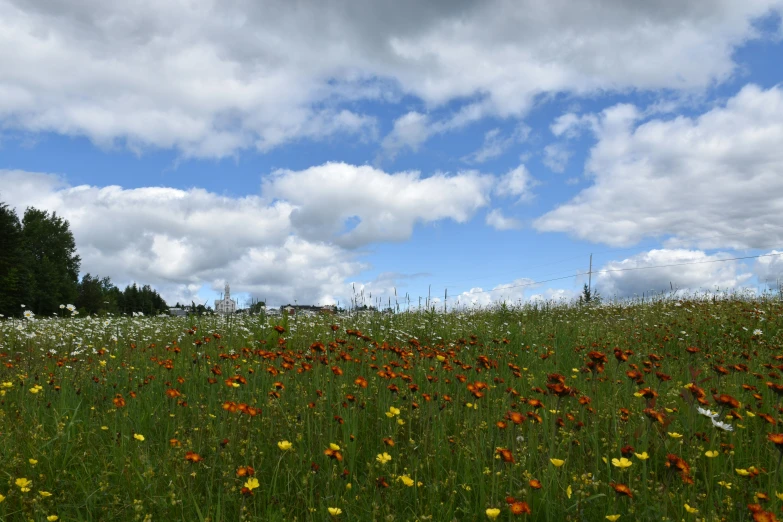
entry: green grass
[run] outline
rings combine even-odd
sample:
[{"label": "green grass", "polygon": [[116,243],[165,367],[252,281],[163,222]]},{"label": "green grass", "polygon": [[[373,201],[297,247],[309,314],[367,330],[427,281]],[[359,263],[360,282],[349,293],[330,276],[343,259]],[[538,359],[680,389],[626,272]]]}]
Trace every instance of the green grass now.
[{"label": "green grass", "polygon": [[[330,507],[343,510],[336,520],[487,520],[486,509],[500,508],[499,520],[604,520],[607,515],[621,514],[620,520],[753,520],[747,505],[760,503],[765,511],[781,511],[783,487],[780,453],[767,435],[780,432],[780,399],[766,383],[781,384],[783,304],[777,299],[674,300],[595,307],[541,305],[444,314],[428,311],[386,315],[297,317],[286,322],[282,335],[260,318],[57,318],[0,322],[0,490],[1,520],[44,520],[52,514],[63,520],[328,521]],[[686,384],[693,382],[705,391],[709,407],[734,428],[724,432],[698,411]],[[576,393],[559,399],[548,387],[558,373]],[[727,394],[741,402],[735,419],[711,395]],[[260,487],[241,493],[250,476],[237,477],[238,468],[252,466]],[[589,352],[607,355],[602,373],[588,370]],[[673,468],[670,453],[688,463],[691,485]],[[611,465],[627,444],[633,447],[626,470]],[[513,515],[506,497],[528,504],[533,514]],[[342,462],[324,454],[331,443],[340,446]],[[634,498],[619,495],[609,483],[628,485]],[[625,374],[635,365],[645,382],[638,385]],[[257,416],[232,410],[241,404],[262,410]],[[646,407],[665,414],[662,424],[643,413]],[[648,386],[658,394],[654,400],[633,395]],[[615,360],[614,349],[632,352],[624,364]],[[33,482],[26,493],[15,482],[23,477]],[[505,462],[497,448],[509,450],[514,462]],[[526,420],[515,425],[509,413],[520,412]],[[383,465],[375,457],[384,451],[393,458]],[[715,364],[730,369],[726,376],[713,371]],[[283,440],[293,443],[289,452],[277,447]],[[654,372],[666,373],[672,379],[660,382]],[[198,463],[185,460],[189,451],[199,456]],[[527,400],[541,400],[538,410]],[[400,415],[386,415],[394,406]],[[565,460],[560,468],[551,459]]]}]

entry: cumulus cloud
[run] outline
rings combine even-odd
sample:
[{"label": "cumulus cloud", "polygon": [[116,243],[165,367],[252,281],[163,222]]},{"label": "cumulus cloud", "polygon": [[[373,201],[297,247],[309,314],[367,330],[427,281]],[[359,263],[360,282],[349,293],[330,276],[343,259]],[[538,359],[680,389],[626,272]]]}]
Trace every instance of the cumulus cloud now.
[{"label": "cumulus cloud", "polygon": [[[358,100],[396,101],[409,94],[429,111],[455,103],[454,114],[437,121],[444,130],[490,115],[502,117],[522,115],[540,94],[566,92],[576,95],[627,89],[699,89],[730,77],[736,68],[732,52],[747,40],[762,37],[753,21],[782,9],[780,0],[642,3],[611,0],[551,1],[531,5],[512,0],[419,2],[414,0],[351,2],[305,2],[297,8],[285,2],[191,0],[111,2],[92,0],[76,3],[59,0],[0,0],[0,48],[14,50],[0,55],[0,125],[5,128],[86,137],[105,146],[122,144],[141,150],[148,147],[173,148],[188,156],[224,157],[250,147],[264,151],[299,138],[319,139],[337,132],[371,139],[376,129],[374,117],[352,109]],[[404,145],[423,139],[426,134],[409,134]]]},{"label": "cumulus cloud", "polygon": [[[767,248],[783,242],[783,146],[783,89],[776,87],[766,90],[750,84],[725,103],[696,117],[655,118],[641,121],[643,111],[631,105],[616,105],[594,117],[597,142],[590,152],[585,172],[594,182],[570,201],[545,214],[533,223],[539,231],[563,231],[582,239],[618,246],[631,245],[646,237],[664,237],[666,247],[695,246],[699,248]],[[562,120],[557,128],[563,134],[581,119]]]},{"label": "cumulus cloud", "polygon": [[[82,272],[111,276],[118,283],[137,281],[155,284],[167,299],[189,302],[204,282],[219,290],[227,279],[234,289],[276,302],[294,300],[324,303],[340,299],[345,303],[346,283],[368,267],[358,249],[371,243],[408,240],[416,223],[430,223],[445,219],[466,222],[480,208],[486,205],[495,182],[493,177],[472,172],[451,175],[439,174],[424,178],[417,172],[388,173],[369,167],[360,167],[339,163],[330,163],[301,171],[278,171],[266,179],[259,195],[228,197],[197,188],[185,190],[163,187],[127,189],[119,186],[70,186],[64,178],[49,174],[0,170],[0,196],[22,214],[28,205],[55,212],[69,220],[82,260]],[[345,232],[344,227],[354,221],[355,227]]]},{"label": "cumulus cloud", "polygon": [[516,219],[507,217],[503,215],[501,209],[492,209],[486,216],[485,221],[487,225],[499,230],[511,230],[521,228],[521,223]]},{"label": "cumulus cloud", "polygon": [[780,287],[783,283],[783,251],[772,250],[755,261],[754,268],[754,272],[760,282],[775,287]]},{"label": "cumulus cloud", "polygon": [[497,196],[504,197],[516,197],[520,202],[530,198],[531,194],[530,189],[536,183],[523,163],[517,167],[510,170],[499,178],[494,188],[494,192]]},{"label": "cumulus cloud", "polygon": [[[283,199],[295,207],[291,214],[291,222],[296,232],[309,239],[327,238],[346,248],[354,248],[376,241],[401,241],[409,238],[416,223],[428,223],[444,219],[452,219],[460,224],[466,222],[476,210],[489,203],[489,195],[495,182],[494,177],[471,171],[450,175],[440,173],[424,178],[416,171],[391,174],[369,166],[355,166],[342,163],[329,163],[299,171],[279,170],[263,182],[262,191],[265,197]],[[344,231],[346,224],[352,219],[359,221],[352,229]]]},{"label": "cumulus cloud", "polygon": [[739,289],[753,276],[743,265],[736,261],[721,261],[733,257],[725,253],[719,253],[710,255],[698,250],[674,249],[659,249],[641,253],[620,261],[611,261],[593,274],[593,288],[606,298],[619,298],[664,293],[673,290],[681,292],[692,292]]}]

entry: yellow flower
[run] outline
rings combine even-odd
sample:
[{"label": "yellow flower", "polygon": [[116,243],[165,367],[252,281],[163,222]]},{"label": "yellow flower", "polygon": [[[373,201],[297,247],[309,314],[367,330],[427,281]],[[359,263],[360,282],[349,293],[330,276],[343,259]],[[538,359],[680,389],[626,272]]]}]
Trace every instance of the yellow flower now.
[{"label": "yellow flower", "polygon": [[379,463],[383,465],[392,460],[392,458],[388,453],[384,452],[377,455],[376,459]]},{"label": "yellow flower", "polygon": [[750,474],[750,472],[749,471],[745,469],[741,469],[735,468],[736,473],[740,475],[741,476],[749,476]]},{"label": "yellow flower", "polygon": [[565,462],[564,460],[551,458],[550,461],[555,467],[559,467],[563,466]]},{"label": "yellow flower", "polygon": [[244,487],[251,491],[254,489],[258,488],[260,484],[259,483],[258,479],[254,477],[251,477],[245,482]]},{"label": "yellow flower", "polygon": [[8,382],[2,382],[4,383],[0,384],[0,388],[7,389],[12,388],[14,383],[6,381]]},{"label": "yellow flower", "polygon": [[277,443],[278,446],[281,451],[286,451],[291,450],[293,446],[292,443],[286,440],[284,440]]},{"label": "yellow flower", "polygon": [[487,508],[485,512],[488,518],[492,520],[496,519],[500,514],[500,509],[496,508]]},{"label": "yellow flower", "polygon": [[413,486],[415,482],[408,476],[407,475],[403,475],[399,477],[399,480],[403,482],[405,486],[411,487]]},{"label": "yellow flower", "polygon": [[755,414],[749,411],[747,411],[745,412],[747,416],[751,418],[755,417]]},{"label": "yellow flower", "polygon": [[608,461],[607,457],[602,457],[602,461],[606,464],[608,463]]},{"label": "yellow flower", "polygon": [[2,503],[5,499],[6,497],[4,495],[0,494],[0,503]]},{"label": "yellow flower", "polygon": [[405,423],[405,421],[401,418],[397,420],[397,423],[400,425],[404,425]]},{"label": "yellow flower", "polygon": [[[732,484],[724,481],[719,481],[718,484],[727,489],[731,489]],[[783,500],[782,498],[781,500]]]},{"label": "yellow flower", "polygon": [[46,498],[52,496],[52,493],[45,491],[39,491],[39,495],[43,498]]},{"label": "yellow flower", "polygon": [[102,360],[100,361],[99,362],[100,366],[105,367],[107,365],[107,361],[103,360]]},{"label": "yellow flower", "polygon": [[618,467],[624,469],[629,467],[633,464],[632,463],[631,461],[624,457],[619,459],[615,458],[612,459],[612,464],[616,467]]},{"label": "yellow flower", "polygon": [[637,458],[641,460],[645,460],[649,459],[649,456],[646,451],[641,453],[636,453],[634,454]]},{"label": "yellow flower", "polygon": [[668,432],[668,434],[671,438],[678,439],[682,438],[683,436],[682,434],[675,432]]},{"label": "yellow flower", "polygon": [[719,454],[719,452],[715,450],[710,450],[705,452],[705,456],[709,458],[713,458],[718,456]]},{"label": "yellow flower", "polygon": [[686,503],[684,506],[687,512],[693,514],[698,513],[699,510],[696,508],[690,506]]},{"label": "yellow flower", "polygon": [[29,389],[29,392],[35,394],[36,394],[43,390],[43,387],[39,385],[35,385]]},{"label": "yellow flower", "polygon": [[439,362],[443,362],[447,359],[445,357],[441,355],[437,355],[436,358]]},{"label": "yellow flower", "polygon": [[108,430],[109,430],[108,426],[101,426],[101,430],[107,431]]},{"label": "yellow flower", "polygon": [[133,436],[133,438],[139,441],[144,441],[145,439],[145,437],[143,435],[135,433]]},{"label": "yellow flower", "polygon": [[340,446],[334,443],[330,443],[330,449],[334,451],[340,451]]},{"label": "yellow flower", "polygon": [[621,515],[617,514],[613,515],[607,515],[605,518],[611,522],[615,522],[619,519]]},{"label": "yellow flower", "polygon": [[19,478],[15,480],[15,484],[20,488],[22,492],[29,492],[31,488],[32,484],[32,481],[26,478]]},{"label": "yellow flower", "polygon": [[400,410],[392,406],[393,407],[390,407],[388,412],[385,413],[387,417],[391,418],[395,416],[400,414],[401,412]]},{"label": "yellow flower", "polygon": [[28,461],[32,466],[34,466],[39,462],[35,459],[29,458]]},{"label": "yellow flower", "polygon": [[572,489],[571,485],[569,485],[566,490],[567,498],[569,498],[570,499],[572,495]]},{"label": "yellow flower", "polygon": [[776,492],[775,495],[779,500],[783,501],[783,493]]},{"label": "yellow flower", "polygon": [[47,516],[47,521],[52,522],[54,522],[58,520],[60,518],[56,515],[51,515]]},{"label": "yellow flower", "polygon": [[342,510],[340,508],[336,507],[328,507],[328,511],[329,515],[334,517],[338,516],[342,514]]}]

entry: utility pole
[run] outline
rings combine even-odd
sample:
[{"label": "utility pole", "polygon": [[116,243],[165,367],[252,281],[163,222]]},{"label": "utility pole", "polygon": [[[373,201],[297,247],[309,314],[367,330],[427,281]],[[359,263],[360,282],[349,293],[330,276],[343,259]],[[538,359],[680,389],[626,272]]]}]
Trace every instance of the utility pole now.
[{"label": "utility pole", "polygon": [[444,292],[444,314],[446,313],[447,307],[446,309],[447,303],[447,287]]},{"label": "utility pole", "polygon": [[591,286],[592,266],[592,252],[590,255],[589,267],[588,292],[591,296],[592,294]]}]

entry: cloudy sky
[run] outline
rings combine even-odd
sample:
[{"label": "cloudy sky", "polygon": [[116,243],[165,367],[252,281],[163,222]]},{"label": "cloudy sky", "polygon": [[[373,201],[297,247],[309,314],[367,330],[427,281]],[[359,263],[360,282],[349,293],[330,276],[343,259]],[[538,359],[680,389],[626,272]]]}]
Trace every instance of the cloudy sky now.
[{"label": "cloudy sky", "polygon": [[383,1],[131,0],[125,2],[46,0],[0,0],[0,199],[22,211],[27,205],[58,212],[70,221],[86,273],[155,285],[168,301],[212,301],[228,280],[242,303],[252,296],[275,304],[347,302],[362,291],[366,303],[408,296],[414,305],[429,291],[452,304],[484,304],[503,299],[569,298],[579,292],[593,255],[593,281],[603,295],[623,297],[672,289],[764,288],[783,276],[783,201],[783,0],[630,2],[623,0],[483,0]]}]

